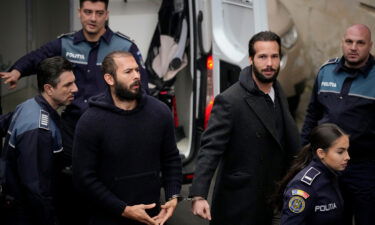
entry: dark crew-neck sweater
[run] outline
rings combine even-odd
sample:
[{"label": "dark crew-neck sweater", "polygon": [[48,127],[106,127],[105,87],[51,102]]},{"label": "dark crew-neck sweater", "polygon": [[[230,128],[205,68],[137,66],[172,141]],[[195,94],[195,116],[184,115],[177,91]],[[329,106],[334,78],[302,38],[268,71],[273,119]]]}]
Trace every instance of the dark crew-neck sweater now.
[{"label": "dark crew-neck sweater", "polygon": [[82,116],[77,124],[73,154],[73,178],[79,189],[85,193],[95,203],[100,207],[99,214],[107,212],[119,218],[126,205],[144,204],[155,203],[159,204],[160,194],[160,186],[164,187],[167,199],[173,195],[180,193],[181,183],[181,161],[175,141],[173,121],[170,110],[166,105],[155,98],[144,94],[139,100],[136,108],[128,111],[115,107],[110,92],[106,92],[91,99],[89,108]]}]

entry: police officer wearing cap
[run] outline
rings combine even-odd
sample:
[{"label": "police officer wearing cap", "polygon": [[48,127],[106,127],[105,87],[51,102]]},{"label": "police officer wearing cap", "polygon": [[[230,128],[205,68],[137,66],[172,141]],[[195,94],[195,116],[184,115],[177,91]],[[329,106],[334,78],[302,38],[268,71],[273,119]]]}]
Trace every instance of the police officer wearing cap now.
[{"label": "police officer wearing cap", "polygon": [[279,208],[282,208],[281,213],[281,225],[314,225],[341,225],[343,221],[343,200],[338,186],[337,179],[339,172],[344,170],[350,158],[348,153],[349,143],[349,138],[337,125],[327,123],[319,126],[313,129],[310,136],[310,144],[306,145],[300,152],[294,162],[290,170],[280,183],[279,190]]}]

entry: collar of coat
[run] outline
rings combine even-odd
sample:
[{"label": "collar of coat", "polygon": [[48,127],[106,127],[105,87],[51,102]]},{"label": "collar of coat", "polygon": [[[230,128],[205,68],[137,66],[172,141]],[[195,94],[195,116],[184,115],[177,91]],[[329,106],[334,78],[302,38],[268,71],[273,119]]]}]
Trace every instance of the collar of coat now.
[{"label": "collar of coat", "polygon": [[359,68],[354,68],[356,69],[346,67],[345,64],[345,58],[342,56],[337,65],[335,69],[335,72],[338,73],[341,71],[347,72],[347,73],[353,77],[360,76],[358,75],[362,75],[366,78],[369,74],[375,64],[375,60],[373,55],[370,54],[368,59],[365,65]]},{"label": "collar of coat", "polygon": [[[107,26],[105,28],[106,30],[104,34],[103,34],[99,40],[99,42],[101,38],[102,39],[107,43],[109,43],[110,42],[112,37],[114,34],[112,30]],[[83,33],[83,31],[82,29],[80,30],[74,34],[74,36],[73,43],[76,44],[83,41],[86,41],[86,39]]]},{"label": "collar of coat", "polygon": [[[241,71],[239,78],[239,82],[242,87],[249,93],[244,96],[245,100],[255,113],[263,124],[264,124],[267,130],[271,133],[275,140],[277,142],[281,149],[283,149],[282,145],[277,137],[276,130],[273,117],[274,117],[268,107],[264,97],[265,94],[257,87],[251,75],[251,66],[248,66]],[[281,105],[281,109],[283,114],[283,118],[285,126],[289,126],[291,120],[287,118],[288,116],[286,112],[288,109],[286,101],[283,97],[279,98]],[[272,84],[275,90],[275,96],[279,97],[280,93],[283,96],[282,90],[280,89],[277,81]]]}]

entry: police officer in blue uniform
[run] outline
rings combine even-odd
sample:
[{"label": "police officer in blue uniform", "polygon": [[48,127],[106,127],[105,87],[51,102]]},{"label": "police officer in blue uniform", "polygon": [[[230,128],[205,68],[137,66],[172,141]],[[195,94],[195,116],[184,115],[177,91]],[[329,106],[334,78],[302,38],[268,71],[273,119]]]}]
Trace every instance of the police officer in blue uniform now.
[{"label": "police officer in blue uniform", "polygon": [[[48,58],[42,61],[37,72],[39,95],[24,102],[17,106],[10,119],[11,123],[2,123],[2,125],[9,124],[5,145],[1,158],[2,163],[0,174],[6,200],[5,204],[7,204],[2,210],[1,224],[21,225],[51,225],[56,224],[55,199],[54,189],[57,168],[59,164],[55,163],[58,160],[62,150],[62,141],[60,129],[60,118],[56,110],[58,107],[70,104],[73,100],[77,89],[73,72],[73,65],[63,57],[58,56],[56,57]],[[7,113],[6,117],[9,118]]]},{"label": "police officer in blue uniform", "polygon": [[371,33],[368,27],[362,24],[356,24],[347,29],[342,40],[342,45],[343,57],[332,59],[322,66],[318,73],[306,116],[302,131],[302,140],[305,145],[308,141],[308,135],[315,126],[322,123],[335,123],[350,135],[350,146],[349,151],[351,158],[347,168],[344,172],[340,179],[340,185],[345,203],[345,225],[351,225],[353,220],[354,215],[356,225],[373,225],[375,212],[375,115],[375,62],[374,58],[370,53],[372,48]]},{"label": "police officer in blue uniform", "polygon": [[82,223],[77,221],[83,214],[84,210],[84,206],[77,202],[81,195],[76,193],[72,183],[71,171],[72,157],[72,150],[75,128],[78,120],[82,114],[88,107],[88,99],[106,90],[106,86],[101,69],[101,63],[106,55],[116,50],[126,51],[132,53],[139,66],[141,77],[141,81],[143,90],[148,91],[148,86],[147,75],[141,54],[134,42],[124,35],[120,33],[115,33],[105,24],[109,17],[108,6],[108,0],[80,0],[79,16],[83,28],[77,32],[65,34],[22,57],[10,68],[9,72],[1,72],[0,76],[14,88],[19,78],[34,74],[37,64],[47,57],[58,56],[63,56],[74,64],[74,73],[76,77],[76,83],[79,89],[72,104],[66,107],[61,116],[61,129],[63,141],[64,168],[62,171],[60,181],[61,204],[65,212],[69,211],[68,215],[63,215],[62,218],[68,220],[65,224]]},{"label": "police officer in blue uniform", "polygon": [[62,115],[62,128],[64,143],[64,151],[67,155],[68,164],[71,163],[71,152],[73,141],[75,126],[80,116],[88,107],[88,99],[92,96],[96,95],[104,91],[106,87],[101,69],[101,63],[106,55],[116,50],[126,51],[132,53],[140,67],[141,80],[143,89],[148,91],[147,75],[141,54],[134,42],[124,35],[120,33],[115,33],[105,24],[109,17],[108,6],[108,0],[80,0],[79,16],[82,24],[82,29],[76,32],[65,34],[22,57],[10,68],[10,72],[4,72],[0,73],[2,78],[14,88],[18,79],[35,73],[36,68],[39,62],[48,57],[57,56],[63,56],[74,64],[74,73],[76,77],[79,90],[73,103],[65,109]]},{"label": "police officer in blue uniform", "polygon": [[288,173],[281,182],[279,197],[284,189],[282,201],[281,225],[341,225],[343,221],[343,217],[344,203],[338,185],[338,173],[346,168],[347,163],[350,158],[348,154],[349,140],[348,136],[336,125],[327,123],[316,127],[312,132],[310,138],[310,143],[301,150]]}]

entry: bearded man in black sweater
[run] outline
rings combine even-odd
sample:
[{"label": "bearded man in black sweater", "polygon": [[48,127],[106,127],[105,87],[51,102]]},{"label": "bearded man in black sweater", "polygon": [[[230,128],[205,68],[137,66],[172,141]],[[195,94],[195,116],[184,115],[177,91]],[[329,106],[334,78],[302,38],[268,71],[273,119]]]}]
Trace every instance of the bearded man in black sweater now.
[{"label": "bearded man in black sweater", "polygon": [[[105,82],[110,86],[108,91],[91,99],[89,108],[80,119],[77,125],[73,153],[73,179],[78,188],[92,203],[91,223],[96,225],[103,224],[129,225],[138,224],[163,224],[172,215],[177,204],[181,186],[181,161],[175,141],[173,122],[170,110],[165,104],[154,98],[143,93],[141,87],[139,68],[134,58],[130,53],[118,51],[107,55],[102,64]],[[167,203],[160,205],[160,187],[164,187]]]}]

